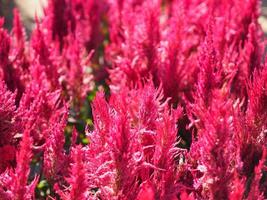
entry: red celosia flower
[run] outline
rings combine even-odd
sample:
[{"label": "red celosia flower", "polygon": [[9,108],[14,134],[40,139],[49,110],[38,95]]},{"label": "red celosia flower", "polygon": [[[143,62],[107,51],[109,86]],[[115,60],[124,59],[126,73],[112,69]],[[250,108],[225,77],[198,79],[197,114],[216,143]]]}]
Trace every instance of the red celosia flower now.
[{"label": "red celosia flower", "polygon": [[64,134],[64,127],[66,126],[67,116],[67,108],[66,106],[65,110],[61,110],[61,112],[55,113],[51,118],[48,123],[49,123],[47,129],[48,130],[44,130],[46,136],[46,140],[44,148],[44,162],[43,167],[45,178],[52,182],[59,181],[60,181],[66,171],[67,159],[68,159],[66,154],[64,150],[65,137]]},{"label": "red celosia flower", "polygon": [[16,150],[14,146],[8,144],[1,147],[0,148],[0,156],[1,154],[0,161],[1,165],[0,166],[0,172],[4,172],[8,166],[9,167],[12,166],[13,162],[14,163],[15,158],[15,154]]},{"label": "red celosia flower", "polygon": [[61,66],[62,64],[61,71],[61,76],[60,80],[64,90],[67,94],[67,97],[71,99],[74,105],[79,108],[80,104],[82,104],[86,96],[89,91],[93,90],[94,86],[92,70],[89,66],[90,62],[89,62],[92,56],[93,52],[91,52],[88,56],[85,49],[79,42],[77,36],[71,34],[65,39],[69,42],[66,43],[62,52]]},{"label": "red celosia flower", "polygon": [[[92,187],[96,187],[100,190],[99,195],[103,198],[110,198],[114,196],[118,196],[122,199],[132,199],[137,198],[137,180],[144,181],[150,180],[155,186],[155,196],[159,196],[160,199],[175,197],[179,190],[178,183],[179,182],[178,171],[175,166],[174,158],[178,151],[175,147],[177,140],[176,121],[182,111],[178,110],[177,116],[174,111],[169,112],[167,102],[161,103],[162,94],[155,90],[151,83],[138,90],[129,90],[125,89],[116,95],[112,95],[108,105],[103,99],[103,94],[98,94],[93,104],[95,131],[89,134],[90,142],[87,155],[88,159],[88,169],[90,173]],[[138,198],[141,198],[140,193]]]},{"label": "red celosia flower", "polygon": [[66,179],[69,185],[66,191],[62,191],[57,188],[56,187],[56,191],[60,196],[62,200],[74,200],[78,199],[85,200],[89,198],[89,194],[88,187],[89,189],[86,173],[86,168],[85,163],[84,152],[81,147],[82,146],[77,146],[72,148],[71,153],[71,157],[73,161],[72,160],[71,166],[69,171],[70,177],[67,177]]},{"label": "red celosia flower", "polygon": [[147,181],[143,183],[142,183],[140,187],[140,190],[136,198],[136,200],[154,200],[155,198],[155,190],[151,182]]},{"label": "red celosia flower", "polygon": [[1,137],[0,142],[0,146],[2,146],[6,144],[10,144],[12,142],[12,138],[16,132],[16,129],[17,125],[15,120],[16,114],[15,96],[12,92],[8,91],[4,83],[0,81],[0,131]]},{"label": "red celosia flower", "polygon": [[203,197],[210,199],[229,199],[230,186],[234,168],[237,163],[236,159],[238,151],[233,140],[234,138],[234,127],[233,120],[235,111],[232,106],[232,102],[226,99],[225,94],[221,94],[221,91],[212,91],[213,99],[209,108],[201,110],[203,114],[199,115],[200,123],[198,131],[197,141],[193,142],[190,151],[193,156],[198,163],[198,169],[204,176],[200,179],[196,179],[196,185],[200,183],[203,190]]},{"label": "red celosia flower", "polygon": [[[92,0],[49,0],[42,19],[36,19],[36,26],[27,42],[18,11],[14,11],[13,29],[10,34],[3,27],[4,19],[0,21],[0,199],[33,199],[45,195],[52,198],[71,199],[143,200],[214,199],[266,199],[266,175],[267,79],[267,61],[263,62],[264,49],[263,34],[257,20],[259,16],[259,0],[253,0]],[[77,121],[87,119],[83,114],[86,110],[91,114],[91,108],[86,101],[88,92],[93,91],[104,82],[105,71],[109,73],[107,84],[111,93],[98,92],[92,104],[93,127],[88,125],[88,130],[84,135],[79,123],[75,124],[70,147],[68,148],[71,123],[67,123],[69,110],[77,117]],[[38,177],[42,180],[34,192],[37,181],[33,176]],[[87,137],[82,140],[83,146],[77,145],[82,137]]]},{"label": "red celosia flower", "polygon": [[35,178],[28,186],[28,178],[30,171],[30,167],[29,165],[31,161],[32,155],[32,139],[30,136],[30,127],[26,127],[26,130],[24,131],[22,140],[20,144],[20,148],[18,154],[17,152],[16,165],[15,171],[11,169],[1,174],[0,179],[0,198],[9,200],[13,199],[22,200],[29,200],[34,198],[34,190],[37,182],[37,178]]}]

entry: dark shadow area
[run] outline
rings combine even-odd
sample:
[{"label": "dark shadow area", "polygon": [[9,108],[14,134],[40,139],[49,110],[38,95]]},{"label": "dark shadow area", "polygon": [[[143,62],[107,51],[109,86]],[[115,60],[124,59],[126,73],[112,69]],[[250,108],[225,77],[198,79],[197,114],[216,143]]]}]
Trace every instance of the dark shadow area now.
[{"label": "dark shadow area", "polygon": [[5,20],[4,27],[8,29],[9,31],[12,27],[13,13],[13,9],[15,6],[14,1],[12,0],[0,0],[0,16],[5,18]]}]

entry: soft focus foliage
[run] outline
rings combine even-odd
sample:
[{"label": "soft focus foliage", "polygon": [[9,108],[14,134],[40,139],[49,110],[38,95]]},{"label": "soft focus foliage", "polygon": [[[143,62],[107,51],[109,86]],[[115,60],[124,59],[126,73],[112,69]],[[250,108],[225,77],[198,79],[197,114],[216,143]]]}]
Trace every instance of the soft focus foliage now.
[{"label": "soft focus foliage", "polygon": [[77,200],[208,200],[267,199],[267,62],[264,37],[258,22],[260,4],[259,0],[49,0],[42,19],[35,18],[36,25],[30,36],[25,34],[18,10],[14,10],[13,29],[9,32],[3,28],[4,18],[0,20],[0,200],[50,199]]}]

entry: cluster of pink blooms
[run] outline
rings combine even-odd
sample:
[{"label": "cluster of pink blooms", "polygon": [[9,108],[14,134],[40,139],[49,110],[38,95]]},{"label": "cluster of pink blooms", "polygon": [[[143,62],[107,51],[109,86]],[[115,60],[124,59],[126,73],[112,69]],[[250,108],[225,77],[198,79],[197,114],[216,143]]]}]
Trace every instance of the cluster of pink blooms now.
[{"label": "cluster of pink blooms", "polygon": [[[69,200],[226,200],[262,200],[267,198],[267,60],[265,56],[265,46],[264,35],[258,23],[260,3],[258,0],[49,0],[43,19],[36,18],[36,27],[27,39],[18,11],[14,11],[13,29],[9,32],[4,27],[4,19],[0,19],[0,200],[56,199]],[[93,121],[84,129],[79,129],[75,121]],[[85,119],[81,113],[86,109],[93,114]],[[88,97],[98,89],[90,106]],[[41,186],[44,181],[47,185],[45,192]],[[81,137],[89,142],[81,142]]]}]

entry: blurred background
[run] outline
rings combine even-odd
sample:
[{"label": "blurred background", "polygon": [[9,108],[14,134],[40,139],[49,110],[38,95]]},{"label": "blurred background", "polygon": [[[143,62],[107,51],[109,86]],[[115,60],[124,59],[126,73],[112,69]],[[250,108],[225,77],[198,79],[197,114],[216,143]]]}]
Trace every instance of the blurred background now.
[{"label": "blurred background", "polygon": [[261,14],[261,18],[260,16],[259,21],[265,33],[266,36],[267,32],[267,0],[262,0]]},{"label": "blurred background", "polygon": [[47,0],[0,0],[0,16],[4,16],[5,18],[5,27],[9,29],[12,27],[13,10],[14,6],[18,8],[22,16],[22,19],[28,33],[33,29],[34,25],[34,21],[35,15],[39,17],[42,17],[43,13],[43,7],[47,4]]},{"label": "blurred background", "polygon": [[[9,29],[10,29],[12,25],[12,21],[13,13],[12,11],[14,7],[16,7],[20,10],[24,24],[28,33],[30,33],[30,32],[34,26],[34,18],[36,14],[38,17],[42,17],[43,13],[43,7],[47,4],[47,0],[0,0],[0,16],[4,16],[6,18],[5,23],[5,27]],[[267,35],[267,0],[262,0],[261,3],[262,3],[261,12],[261,17],[259,18],[259,22],[261,25],[266,35]]]}]

